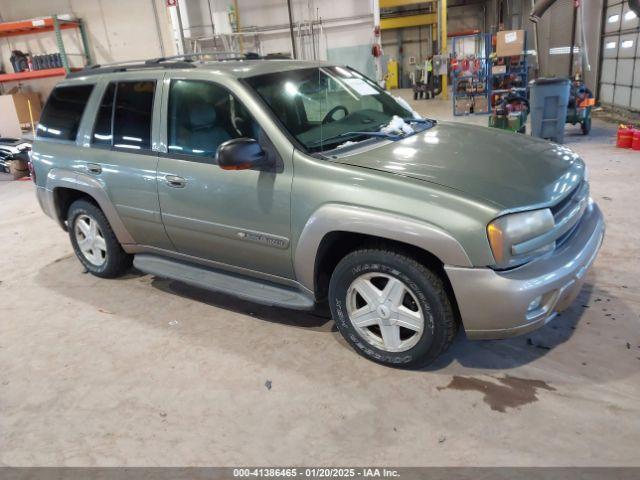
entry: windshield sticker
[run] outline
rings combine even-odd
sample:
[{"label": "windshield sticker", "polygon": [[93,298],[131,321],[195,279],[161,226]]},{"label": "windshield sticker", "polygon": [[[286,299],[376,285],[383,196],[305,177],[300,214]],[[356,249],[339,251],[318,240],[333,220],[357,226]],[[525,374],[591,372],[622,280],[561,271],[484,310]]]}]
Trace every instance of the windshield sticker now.
[{"label": "windshield sticker", "polygon": [[363,96],[370,95],[376,95],[380,93],[377,90],[363,80],[356,78],[345,78],[341,80],[343,80],[348,86],[354,90],[359,94]]}]

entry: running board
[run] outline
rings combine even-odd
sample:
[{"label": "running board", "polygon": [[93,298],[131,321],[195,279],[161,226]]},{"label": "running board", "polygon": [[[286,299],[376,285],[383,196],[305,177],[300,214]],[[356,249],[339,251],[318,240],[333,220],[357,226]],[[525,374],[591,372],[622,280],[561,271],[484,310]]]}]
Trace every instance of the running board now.
[{"label": "running board", "polygon": [[282,307],[299,310],[310,310],[314,308],[314,300],[311,296],[293,288],[285,287],[269,282],[263,282],[256,279],[243,277],[218,270],[213,270],[198,266],[149,254],[136,254],[134,258],[134,266],[141,271],[153,275],[178,281],[201,288],[234,296],[246,300],[265,305]]}]

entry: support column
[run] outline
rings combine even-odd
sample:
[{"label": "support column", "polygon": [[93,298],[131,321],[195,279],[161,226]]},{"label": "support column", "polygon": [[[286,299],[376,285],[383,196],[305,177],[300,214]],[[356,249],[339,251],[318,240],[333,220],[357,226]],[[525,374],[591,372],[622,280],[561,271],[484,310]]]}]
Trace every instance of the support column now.
[{"label": "support column", "polygon": [[[439,0],[439,13],[438,17],[439,21],[439,28],[441,35],[440,42],[440,54],[446,57],[447,53],[447,0]],[[448,97],[448,75],[442,75],[442,98],[446,100]]]}]

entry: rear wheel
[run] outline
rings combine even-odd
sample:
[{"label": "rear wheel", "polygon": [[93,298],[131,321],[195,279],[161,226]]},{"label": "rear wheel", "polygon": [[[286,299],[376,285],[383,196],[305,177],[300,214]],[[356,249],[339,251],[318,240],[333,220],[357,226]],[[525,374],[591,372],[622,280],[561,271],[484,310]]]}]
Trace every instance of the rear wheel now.
[{"label": "rear wheel", "polygon": [[73,202],[68,211],[67,224],[71,242],[77,257],[88,271],[97,276],[105,278],[113,278],[124,274],[131,265],[132,257],[123,250],[101,209],[94,204],[86,200],[78,200]]},{"label": "rear wheel", "polygon": [[427,364],[447,349],[453,339],[456,329],[456,321],[441,278],[410,257],[391,251],[379,249],[357,250],[346,256],[337,266],[330,281],[329,296],[332,315],[340,332],[357,352],[369,359],[389,366],[415,367]]}]

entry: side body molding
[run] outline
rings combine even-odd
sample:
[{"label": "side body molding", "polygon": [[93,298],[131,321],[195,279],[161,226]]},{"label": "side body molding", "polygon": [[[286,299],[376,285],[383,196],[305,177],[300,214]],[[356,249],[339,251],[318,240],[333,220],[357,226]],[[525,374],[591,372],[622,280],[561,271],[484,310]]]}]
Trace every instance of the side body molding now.
[{"label": "side body molding", "polygon": [[330,232],[346,232],[364,234],[401,242],[421,248],[431,253],[448,265],[471,267],[472,263],[458,241],[445,231],[427,223],[393,214],[342,204],[329,204],[321,207],[313,213],[305,225],[300,235],[294,255],[294,268],[297,281],[310,290],[314,290],[315,261],[317,252],[323,238]]},{"label": "side body molding", "polygon": [[68,170],[55,168],[48,171],[45,188],[38,187],[38,195],[45,211],[56,220],[64,227],[64,223],[65,219],[61,217],[60,206],[55,203],[56,202],[54,193],[56,188],[67,188],[77,190],[87,194],[93,198],[98,204],[107,218],[118,240],[122,244],[134,244],[135,241],[126,228],[114,206],[102,185],[98,180],[87,174],[75,172]]}]

